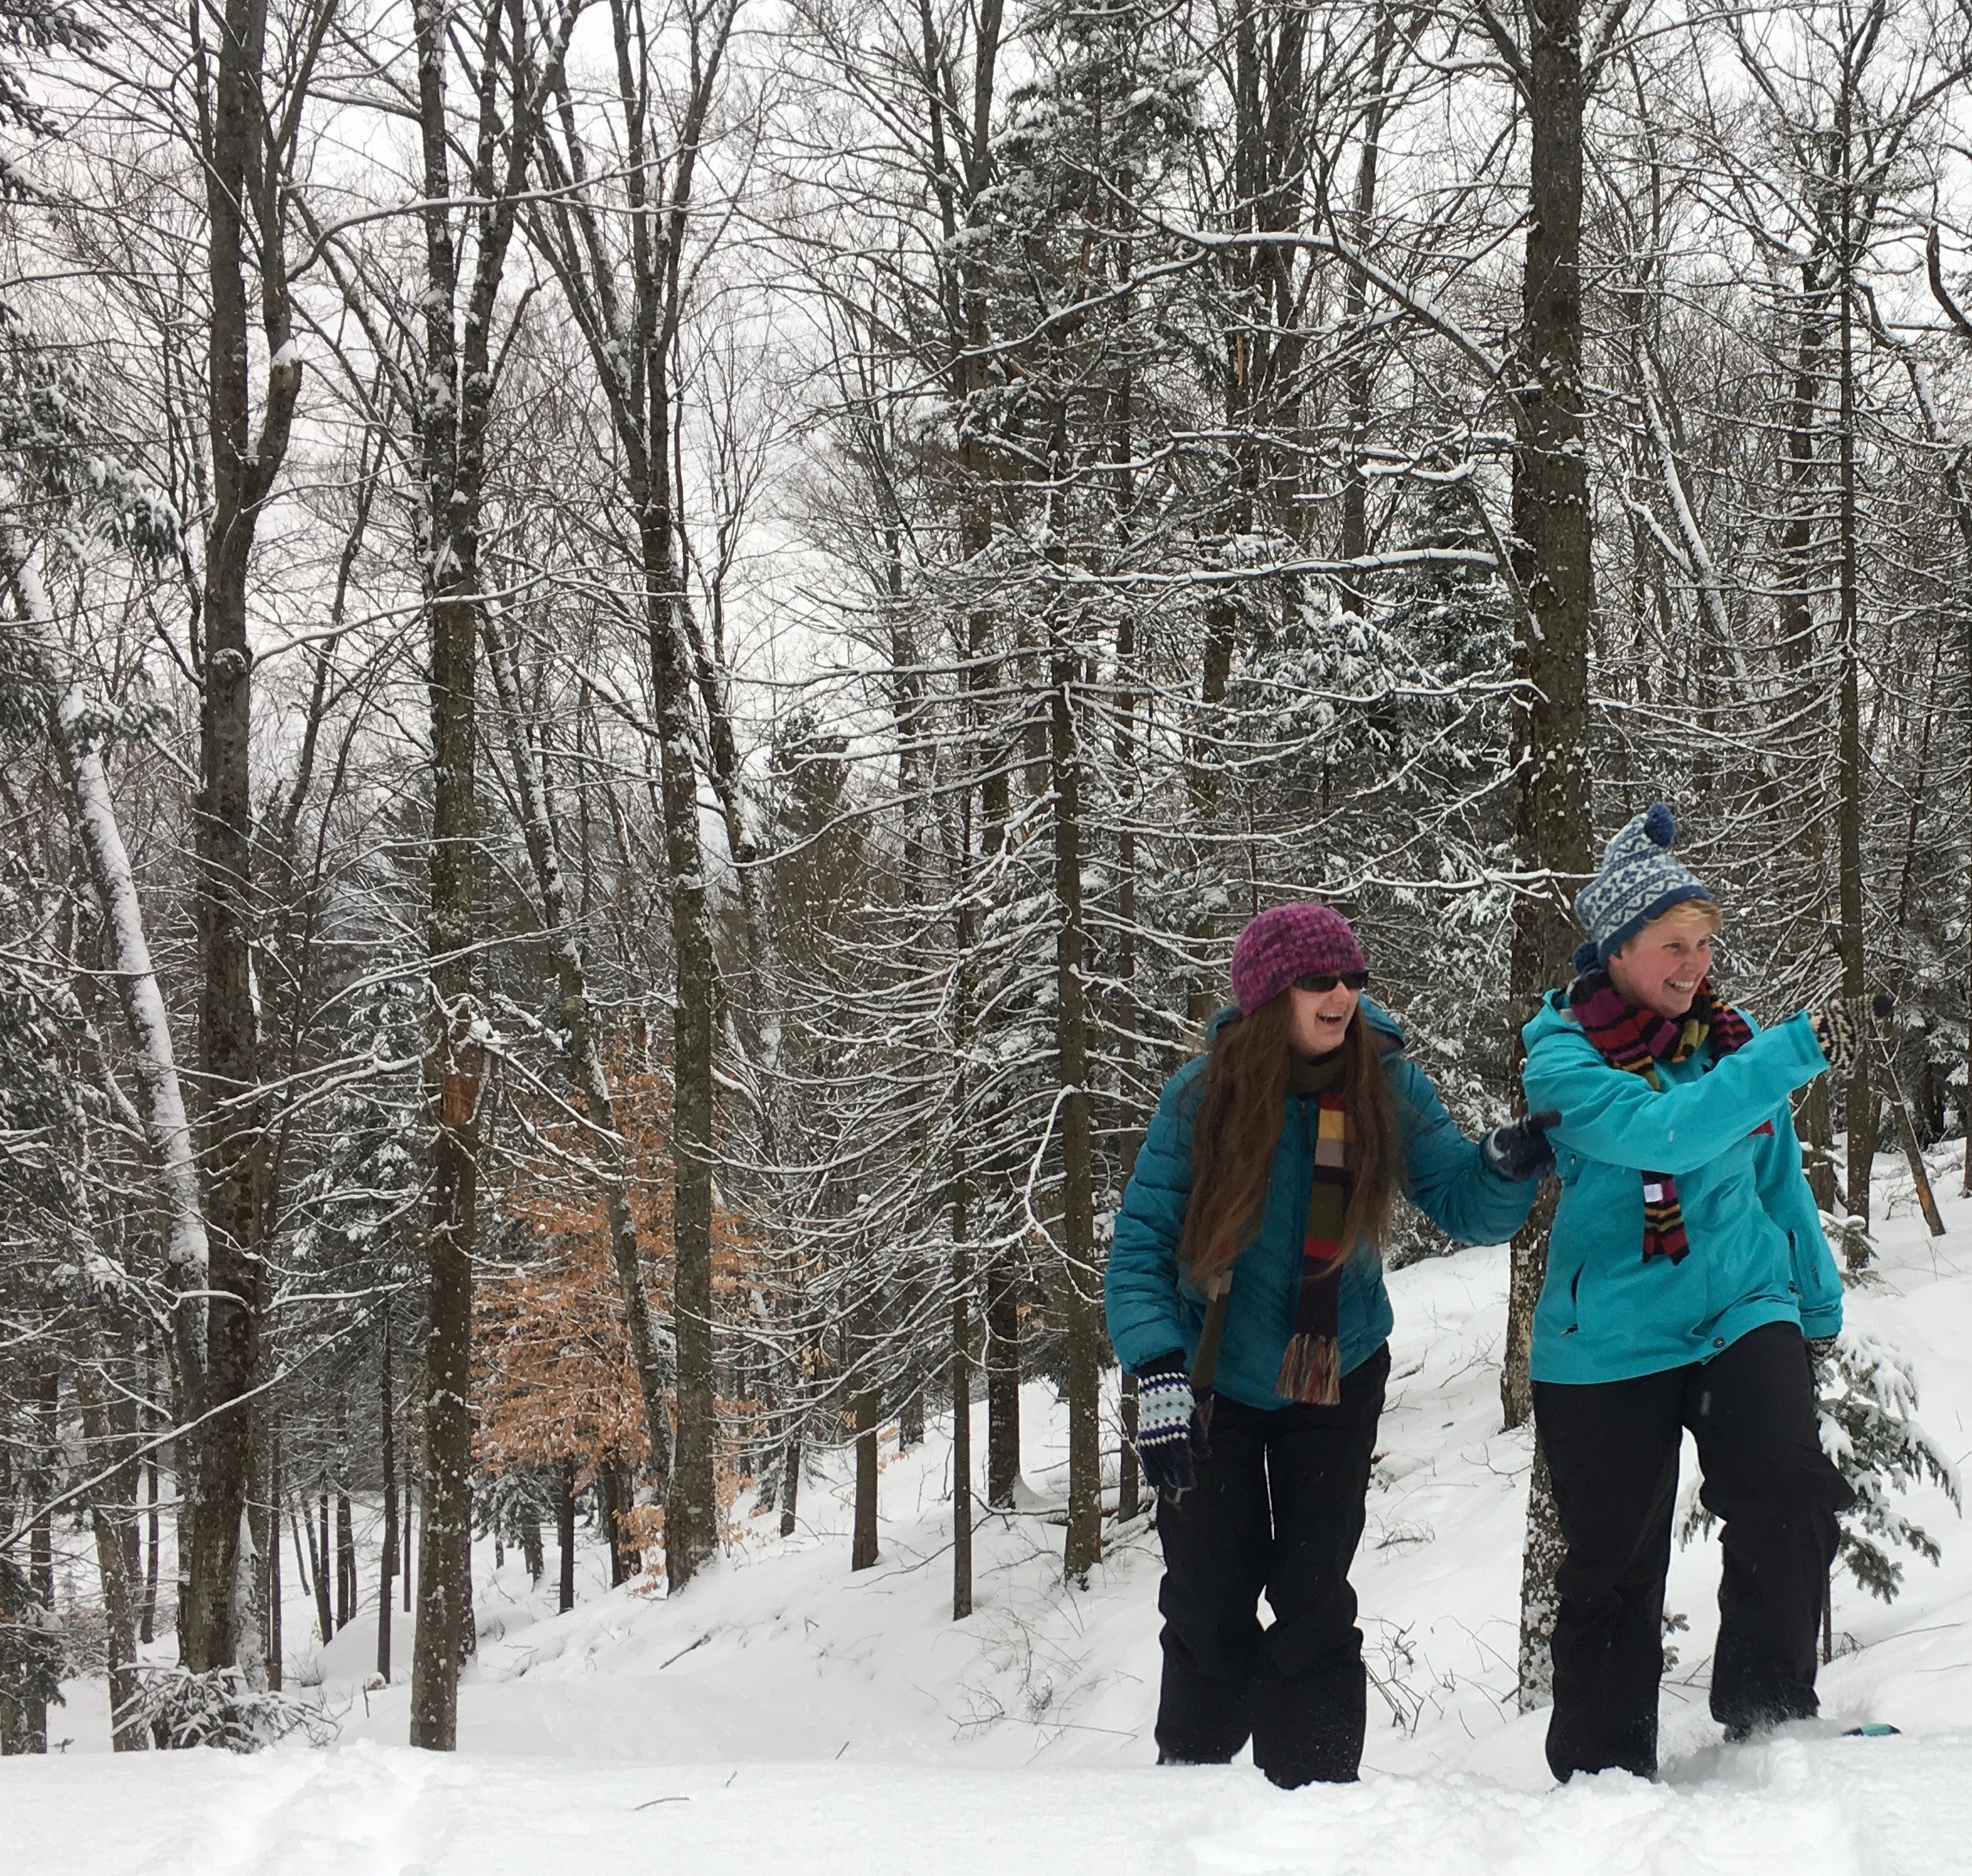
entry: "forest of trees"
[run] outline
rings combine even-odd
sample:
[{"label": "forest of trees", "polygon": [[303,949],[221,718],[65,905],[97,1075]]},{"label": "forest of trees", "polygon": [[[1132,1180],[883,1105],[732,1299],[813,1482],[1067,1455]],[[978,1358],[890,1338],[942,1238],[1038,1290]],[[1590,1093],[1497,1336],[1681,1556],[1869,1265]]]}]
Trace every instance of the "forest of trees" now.
[{"label": "forest of trees", "polygon": [[[1265,903],[1318,896],[1347,912],[1416,1053],[1469,1128],[1515,1102],[1520,1023],[1566,968],[1572,890],[1621,820],[1661,797],[1726,909],[1727,987],[1767,1019],[1832,986],[1897,995],[1888,1048],[1800,1114],[1822,1205],[1864,1260],[1872,1154],[1964,1127],[1972,876],[1972,13],[1960,0],[1788,0],[1721,10],[1650,0],[844,0],[8,1],[0,58],[0,1744],[34,1751],[73,1639],[50,1621],[55,1531],[92,1533],[119,1747],[163,1738],[197,1688],[279,1688],[281,1570],[306,1554],[325,1636],[355,1599],[350,1503],[388,1507],[381,1599],[413,1672],[412,1742],[452,1745],[475,1528],[540,1556],[584,1497],[618,1564],[688,1585],[743,1488],[795,1526],[806,1455],[857,1448],[856,1568],[876,1557],[877,1432],[984,1397],[987,1451],[956,1421],[953,1614],[970,1609],[970,1519],[1016,1493],[1022,1379],[1060,1389],[1071,1435],[1062,1568],[1085,1581],[1112,1519],[1143,1509],[1099,1310],[1107,1227],[1158,1091],[1222,997],[1233,935]],[[1527,1418],[1526,1328],[1544,1250],[1538,1214],[1515,1248],[1502,1411]],[[1545,1554],[1538,1467],[1526,1601],[1536,1629]],[[175,1625],[182,1685],[138,1665]],[[1446,1248],[1413,1216],[1392,1258]]]}]

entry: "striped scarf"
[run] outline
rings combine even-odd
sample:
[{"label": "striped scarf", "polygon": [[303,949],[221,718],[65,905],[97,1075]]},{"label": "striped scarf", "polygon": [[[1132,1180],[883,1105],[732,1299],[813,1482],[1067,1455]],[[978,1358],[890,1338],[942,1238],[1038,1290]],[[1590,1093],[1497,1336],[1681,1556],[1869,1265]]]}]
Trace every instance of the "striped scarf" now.
[{"label": "striped scarf", "polygon": [[1316,1062],[1296,1060],[1290,1078],[1290,1097],[1314,1097],[1316,1123],[1312,1180],[1294,1324],[1275,1382],[1275,1392],[1298,1403],[1333,1406],[1340,1402],[1339,1276],[1346,1248],[1341,1241],[1351,1189],[1346,1096],[1340,1086],[1344,1058],[1339,1054]]},{"label": "striped scarf", "polygon": [[[1715,997],[1707,978],[1700,982],[1687,1015],[1675,1022],[1631,1004],[1612,984],[1605,968],[1578,976],[1568,991],[1568,1002],[1585,1034],[1613,1067],[1645,1076],[1652,1088],[1662,1088],[1656,1068],[1658,1062],[1680,1063],[1690,1058],[1710,1038],[1716,1060],[1737,1051],[1752,1038],[1750,1026],[1737,1009]],[[1643,1258],[1663,1255],[1676,1266],[1689,1249],[1674,1176],[1647,1171],[1642,1173],[1644,1203]]]}]

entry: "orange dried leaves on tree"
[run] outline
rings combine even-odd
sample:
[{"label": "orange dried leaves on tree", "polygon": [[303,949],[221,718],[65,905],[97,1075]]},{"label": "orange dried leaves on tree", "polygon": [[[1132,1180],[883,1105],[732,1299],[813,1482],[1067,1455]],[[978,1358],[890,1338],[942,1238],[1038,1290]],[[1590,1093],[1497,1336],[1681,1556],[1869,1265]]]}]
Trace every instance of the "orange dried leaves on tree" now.
[{"label": "orange dried leaves on tree", "polygon": [[[500,1197],[505,1215],[525,1228],[540,1255],[518,1271],[481,1281],[476,1306],[475,1364],[480,1417],[475,1451],[479,1465],[492,1474],[575,1460],[584,1479],[602,1462],[634,1466],[648,1453],[637,1380],[629,1353],[609,1225],[601,1198],[580,1168],[586,1145],[580,1128],[544,1101],[531,1116],[540,1149],[521,1162]],[[618,1125],[628,1148],[628,1193],[651,1308],[661,1318],[670,1312],[672,1268],[672,1192],[666,1149],[670,1112],[669,1091],[660,1075],[613,1076]],[[714,1218],[716,1295],[730,1295],[748,1284],[746,1247],[730,1214],[721,1209]]]}]

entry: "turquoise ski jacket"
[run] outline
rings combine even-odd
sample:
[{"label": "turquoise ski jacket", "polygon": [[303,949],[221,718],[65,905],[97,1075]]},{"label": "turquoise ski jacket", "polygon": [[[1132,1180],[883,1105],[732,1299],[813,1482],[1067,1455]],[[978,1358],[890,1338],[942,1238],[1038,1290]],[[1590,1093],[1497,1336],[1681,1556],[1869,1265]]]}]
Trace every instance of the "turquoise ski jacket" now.
[{"label": "turquoise ski jacket", "polygon": [[[1182,1067],[1166,1086],[1117,1216],[1104,1285],[1109,1339],[1128,1370],[1182,1348],[1187,1364],[1196,1356],[1207,1299],[1180,1270],[1178,1251],[1192,1183],[1190,1143],[1208,1059],[1201,1056]],[[1317,1098],[1290,1096],[1261,1223],[1253,1243],[1236,1258],[1213,1388],[1250,1407],[1273,1408],[1292,1404],[1272,1387],[1295,1318],[1312,1181]],[[1537,1182],[1505,1181],[1490,1169],[1479,1146],[1459,1132],[1426,1074],[1404,1054],[1402,1032],[1393,1017],[1366,997],[1361,1007],[1375,1032],[1395,1102],[1404,1146],[1406,1196],[1449,1234],[1467,1243],[1498,1243],[1511,1236],[1528,1214]],[[1387,1339],[1393,1322],[1379,1257],[1372,1247],[1350,1257],[1338,1277],[1341,1370],[1346,1373],[1372,1356]]]},{"label": "turquoise ski jacket", "polygon": [[[1524,1028],[1524,1081],[1530,1110],[1557,1109],[1562,1118],[1549,1130],[1562,1186],[1544,1282],[1534,1318],[1531,1371],[1536,1381],[1582,1385],[1627,1379],[1710,1359],[1755,1328],[1779,1320],[1798,1324],[1806,1338],[1835,1335],[1843,1319],[1841,1285],[1806,1176],[1787,1097],[1828,1065],[1805,1014],[1760,1033],[1737,1053],[1716,1059],[1709,1042],[1684,1063],[1658,1065],[1659,1087],[1605,1060],[1555,991]],[[1673,1174],[1690,1249],[1682,1261],[1643,1258],[1643,1171]]]}]

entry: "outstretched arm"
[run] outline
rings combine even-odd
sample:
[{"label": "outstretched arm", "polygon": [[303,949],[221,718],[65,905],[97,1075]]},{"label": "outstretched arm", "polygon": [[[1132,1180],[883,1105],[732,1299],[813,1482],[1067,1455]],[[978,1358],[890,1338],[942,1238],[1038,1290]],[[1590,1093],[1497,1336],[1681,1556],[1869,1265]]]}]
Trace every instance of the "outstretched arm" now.
[{"label": "outstretched arm", "polygon": [[1546,1035],[1536,1042],[1525,1065],[1523,1077],[1530,1107],[1559,1109],[1562,1118],[1550,1132],[1557,1143],[1603,1163],[1676,1175],[1705,1165],[1765,1121],[1795,1088],[1811,1081],[1828,1065],[1805,1013],[1760,1033],[1695,1081],[1658,1089],[1641,1075],[1610,1065],[1585,1036],[1571,1033]]}]

